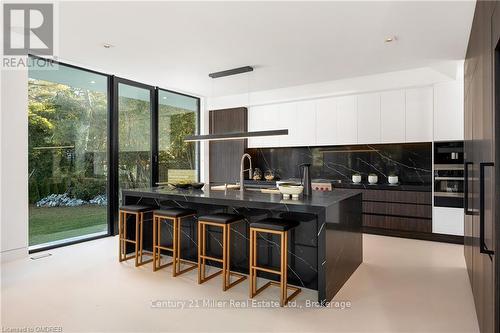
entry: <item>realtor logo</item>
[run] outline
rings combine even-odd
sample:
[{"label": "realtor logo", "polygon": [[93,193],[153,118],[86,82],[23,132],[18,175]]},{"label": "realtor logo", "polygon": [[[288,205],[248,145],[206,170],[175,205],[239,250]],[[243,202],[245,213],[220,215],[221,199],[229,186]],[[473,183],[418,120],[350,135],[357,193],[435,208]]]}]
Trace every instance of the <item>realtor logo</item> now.
[{"label": "realtor logo", "polygon": [[3,29],[3,51],[4,55],[15,56],[20,56],[29,54],[46,55],[53,55],[54,49],[54,17],[53,4],[43,3],[17,3],[15,4],[4,4],[3,11],[3,20],[4,24]]}]

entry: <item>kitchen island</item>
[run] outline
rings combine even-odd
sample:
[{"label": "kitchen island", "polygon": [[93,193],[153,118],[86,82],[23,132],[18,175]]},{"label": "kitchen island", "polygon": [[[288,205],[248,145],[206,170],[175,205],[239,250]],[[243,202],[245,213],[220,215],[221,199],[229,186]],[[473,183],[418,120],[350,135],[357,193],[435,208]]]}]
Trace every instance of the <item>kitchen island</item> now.
[{"label": "kitchen island", "polygon": [[[218,212],[238,213],[245,217],[244,223],[238,223],[232,230],[231,245],[231,269],[243,273],[248,273],[248,258],[249,240],[248,223],[268,217],[281,217],[298,220],[301,224],[290,233],[289,246],[288,283],[318,291],[318,301],[323,303],[331,300],[362,262],[362,191],[350,189],[337,189],[331,192],[314,192],[310,197],[302,197],[298,200],[284,200],[280,194],[271,194],[253,190],[240,191],[236,190],[219,191],[211,190],[190,190],[172,189],[165,187],[133,189],[122,190],[122,205],[138,204],[159,207],[180,207],[196,209],[199,215]],[[197,261],[197,228],[194,220],[181,223],[181,255],[183,259]],[[277,240],[271,236],[260,237],[258,247],[259,262],[266,266],[279,267],[279,250]],[[208,251],[217,256],[221,255],[220,231],[209,229],[207,243]],[[147,217],[144,227],[144,250],[152,250],[152,228],[151,217]],[[162,241],[168,244],[171,240],[169,232],[162,232]],[[276,280],[276,276],[263,272],[258,276]],[[133,228],[133,224],[129,223],[127,228]]]}]

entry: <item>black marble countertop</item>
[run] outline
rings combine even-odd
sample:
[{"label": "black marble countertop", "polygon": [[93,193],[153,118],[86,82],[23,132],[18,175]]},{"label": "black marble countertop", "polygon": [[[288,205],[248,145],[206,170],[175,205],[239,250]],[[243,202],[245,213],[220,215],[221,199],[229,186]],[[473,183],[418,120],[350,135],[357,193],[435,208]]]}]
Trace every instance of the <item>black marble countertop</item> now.
[{"label": "black marble countertop", "polygon": [[[225,191],[204,189],[205,190],[181,189],[172,189],[160,186],[161,187],[130,189],[122,190],[122,195],[147,196],[177,196],[183,198],[184,201],[202,201],[215,204],[223,204],[231,202],[250,202],[266,204],[278,204],[295,205],[313,207],[329,207],[351,197],[360,194],[361,190],[351,189],[336,189],[335,191],[325,192],[314,191],[311,196],[305,197],[301,195],[298,200],[288,199],[283,199],[281,194],[272,194],[246,190],[242,193],[238,190],[229,190]],[[205,189],[209,186],[205,184]]]}]

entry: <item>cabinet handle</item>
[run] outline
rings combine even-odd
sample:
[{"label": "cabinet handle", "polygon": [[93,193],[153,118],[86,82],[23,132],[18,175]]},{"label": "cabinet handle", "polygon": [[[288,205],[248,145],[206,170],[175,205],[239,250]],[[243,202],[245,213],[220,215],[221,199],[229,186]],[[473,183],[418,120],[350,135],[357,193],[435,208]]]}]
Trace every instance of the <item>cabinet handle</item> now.
[{"label": "cabinet handle", "polygon": [[491,255],[494,255],[494,251],[488,249],[485,243],[485,233],[484,226],[485,222],[484,213],[485,200],[484,197],[485,187],[484,183],[485,173],[485,168],[494,166],[494,162],[481,162],[480,165],[480,207],[479,211],[480,217],[480,253]]},{"label": "cabinet handle", "polygon": [[469,186],[468,184],[469,180],[469,174],[468,169],[469,171],[469,165],[473,165],[473,162],[465,162],[464,165],[464,211],[465,215],[472,215],[472,211],[469,211],[469,198],[468,194]]}]

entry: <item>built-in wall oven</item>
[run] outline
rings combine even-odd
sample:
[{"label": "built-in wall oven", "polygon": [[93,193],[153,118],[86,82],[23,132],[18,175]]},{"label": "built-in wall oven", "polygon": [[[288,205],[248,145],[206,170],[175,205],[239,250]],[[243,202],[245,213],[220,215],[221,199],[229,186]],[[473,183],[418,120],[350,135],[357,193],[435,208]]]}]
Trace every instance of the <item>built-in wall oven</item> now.
[{"label": "built-in wall oven", "polygon": [[451,142],[436,142],[434,145],[434,206],[443,207],[448,207],[463,208],[464,194],[464,172],[463,141],[455,141]]}]

